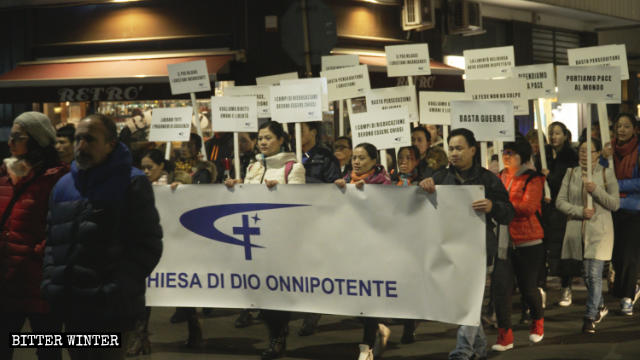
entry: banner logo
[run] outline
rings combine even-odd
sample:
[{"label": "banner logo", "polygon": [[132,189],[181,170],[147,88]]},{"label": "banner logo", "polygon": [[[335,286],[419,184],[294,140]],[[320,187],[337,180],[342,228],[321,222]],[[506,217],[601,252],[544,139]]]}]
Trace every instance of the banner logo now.
[{"label": "banner logo", "polygon": [[[244,247],[245,257],[246,260],[252,260],[252,248],[264,248],[264,246],[258,245],[251,242],[253,236],[260,236],[260,228],[257,223],[261,220],[258,215],[258,211],[292,207],[309,206],[301,204],[279,204],[257,203],[248,203],[246,204],[232,204],[209,206],[191,210],[184,213],[180,216],[180,223],[187,229],[197,234],[215,241]],[[233,235],[241,235],[242,240],[224,233],[216,228],[215,224],[217,220],[227,216],[254,211],[256,215],[249,217],[249,215],[243,214],[239,217],[239,226],[233,226]]]}]

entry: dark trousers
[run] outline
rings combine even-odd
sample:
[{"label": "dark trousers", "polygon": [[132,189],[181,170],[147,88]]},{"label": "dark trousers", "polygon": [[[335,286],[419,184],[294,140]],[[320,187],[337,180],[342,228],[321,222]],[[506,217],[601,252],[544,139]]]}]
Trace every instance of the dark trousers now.
[{"label": "dark trousers", "polygon": [[380,321],[380,318],[362,317],[361,320],[363,322],[364,328],[363,335],[363,339],[362,343],[368,345],[373,348],[376,338],[378,329],[378,325]]},{"label": "dark trousers", "polygon": [[281,337],[286,336],[288,332],[288,324],[290,320],[291,316],[291,312],[287,311],[265,310],[261,310],[264,321],[268,329],[270,338]]},{"label": "dark trousers", "polygon": [[544,258],[544,248],[542,244],[538,245],[509,249],[507,259],[497,259],[495,265],[492,280],[494,294],[496,306],[496,314],[499,328],[511,328],[511,320],[512,298],[514,279],[515,275],[519,288],[526,302],[531,308],[531,315],[534,320],[540,319],[544,317],[541,301],[541,297],[537,287],[538,274],[540,267],[540,263]]},{"label": "dark trousers", "polygon": [[121,343],[119,348],[69,348],[68,350],[71,360],[124,360],[127,349],[134,334],[134,330],[123,330],[121,325],[111,321],[105,322],[97,319],[85,318],[68,318],[64,320],[65,332],[70,333],[121,333]]},{"label": "dark trousers", "polygon": [[615,272],[614,295],[619,298],[627,297],[633,299],[634,296],[640,259],[640,213],[634,213],[623,210],[614,213],[614,230],[615,236],[612,260]]},{"label": "dark trousers", "polygon": [[[37,314],[15,313],[0,313],[0,334],[2,337],[2,341],[0,341],[0,359],[11,359],[14,351],[8,347],[9,343],[9,332],[17,333],[21,331],[27,318],[28,318],[31,326],[32,332],[37,333],[59,333],[62,329],[62,321],[51,314]],[[58,360],[62,359],[61,348],[38,348],[36,352],[39,360],[52,359]]]}]

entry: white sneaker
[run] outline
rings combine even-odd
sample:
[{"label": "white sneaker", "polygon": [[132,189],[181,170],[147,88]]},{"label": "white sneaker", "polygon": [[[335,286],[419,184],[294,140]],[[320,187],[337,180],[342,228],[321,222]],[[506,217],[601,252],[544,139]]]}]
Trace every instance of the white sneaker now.
[{"label": "white sneaker", "polygon": [[567,287],[566,288],[562,288],[560,301],[558,303],[559,306],[563,307],[567,307],[571,305],[572,303],[572,293],[571,288]]},{"label": "white sneaker", "polygon": [[545,309],[546,307],[546,293],[543,288],[539,287],[538,286],[538,291],[539,291],[541,296],[541,300],[542,308]]},{"label": "white sneaker", "polygon": [[537,343],[541,341],[542,341],[544,335],[534,334],[530,334],[529,337],[529,341],[533,343]]},{"label": "white sneaker", "polygon": [[385,349],[389,338],[392,331],[385,325],[380,323],[378,326],[379,328],[377,334],[376,340],[372,351],[374,356],[379,356]]},{"label": "white sneaker", "polygon": [[359,360],[373,360],[373,354],[371,349],[369,345],[361,344],[359,345],[360,353],[358,359]]}]

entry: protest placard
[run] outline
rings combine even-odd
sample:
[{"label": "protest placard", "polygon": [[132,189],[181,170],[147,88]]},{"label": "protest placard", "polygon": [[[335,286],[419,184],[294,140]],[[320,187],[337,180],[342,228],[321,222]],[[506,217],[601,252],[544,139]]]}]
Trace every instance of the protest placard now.
[{"label": "protest placard", "polygon": [[605,45],[603,46],[598,46],[581,48],[569,49],[567,51],[569,66],[595,66],[599,65],[606,66],[616,66],[620,68],[620,80],[629,80],[629,75],[626,51],[625,45]]},{"label": "protest placard", "polygon": [[397,86],[399,87],[394,87],[374,89],[369,90],[366,95],[367,111],[385,111],[406,106],[409,113],[409,121],[412,122],[418,121],[419,117],[418,106],[415,87],[411,86]]},{"label": "protest placard", "polygon": [[152,117],[149,134],[149,141],[161,141],[165,142],[174,141],[188,141],[190,136],[190,131],[193,112],[193,107],[181,107],[179,108],[155,108],[152,112]]},{"label": "protest placard", "polygon": [[513,78],[524,80],[526,83],[523,93],[526,99],[534,99],[555,97],[555,78],[554,65],[551,63],[547,64],[522,66],[517,66],[512,69]]},{"label": "protest placard", "polygon": [[327,78],[328,92],[328,100],[332,101],[345,99],[349,99],[357,97],[364,96],[371,87],[370,85],[368,69],[367,65],[359,65],[357,66],[321,72],[321,77]]},{"label": "protest placard", "polygon": [[302,85],[314,87],[318,87],[321,89],[322,99],[322,111],[329,111],[328,100],[328,89],[327,82],[326,78],[304,78],[302,79],[295,79],[281,80],[280,85],[293,85],[297,84]]},{"label": "protest placard", "polygon": [[463,92],[442,92],[422,91],[419,93],[420,115],[420,123],[426,124],[449,125],[451,120],[450,110],[451,106],[450,102],[458,100],[470,100],[469,95]]},{"label": "protest placard", "polygon": [[470,96],[471,100],[486,101],[503,101],[508,100],[512,101],[515,115],[529,115],[528,100],[524,94],[525,88],[525,80],[515,79],[487,80],[465,80],[465,92]]},{"label": "protest placard", "polygon": [[304,85],[295,84],[297,85],[286,85],[272,86],[270,90],[270,98],[271,116],[273,120],[283,123],[318,121],[322,121],[322,99],[321,88],[317,87],[308,87]]},{"label": "protest placard", "polygon": [[409,76],[416,75],[431,75],[428,45],[429,44],[423,43],[421,44],[395,45],[385,46],[385,51],[387,63],[387,75],[390,77]]},{"label": "protest placard", "polygon": [[171,93],[174,95],[204,91],[211,91],[209,76],[205,60],[197,60],[199,61],[194,61],[167,65],[170,83]]},{"label": "protest placard", "polygon": [[257,113],[257,101],[255,96],[228,96],[222,97],[214,95],[211,99],[212,127],[213,131],[218,132],[257,132],[258,128]]},{"label": "protest placard", "polygon": [[470,50],[464,50],[463,53],[465,60],[465,71],[466,79],[471,80],[486,79],[490,79],[498,77],[511,77],[511,70],[515,65],[514,54],[514,50],[513,46],[507,46],[503,47],[499,47]]},{"label": "protest placard", "polygon": [[292,72],[286,73],[266,76],[258,77],[256,79],[256,85],[276,86],[280,85],[280,81],[290,79],[298,79],[298,72]]},{"label": "protest placard", "polygon": [[511,101],[474,101],[463,100],[459,101],[451,101],[451,129],[464,128],[471,130],[474,134],[477,141],[502,141],[506,142],[515,140],[515,129],[513,111],[513,106]]},{"label": "protest placard", "polygon": [[369,111],[361,113],[353,114],[350,120],[351,124],[353,144],[355,145],[366,142],[373,144],[380,150],[411,145],[410,125],[409,114],[406,107],[402,107],[383,111]]},{"label": "protest placard", "polygon": [[621,89],[620,72],[617,66],[557,66],[558,101],[562,103],[621,103]]},{"label": "protest placard", "polygon": [[329,70],[335,70],[343,68],[355,66],[359,65],[359,55],[331,55],[327,56],[321,56],[321,71],[323,72]]},{"label": "protest placard", "polygon": [[262,85],[251,85],[249,86],[237,86],[229,87],[225,88],[224,92],[224,96],[255,96],[257,101],[257,112],[258,118],[269,118],[270,116],[269,96],[270,86]]}]

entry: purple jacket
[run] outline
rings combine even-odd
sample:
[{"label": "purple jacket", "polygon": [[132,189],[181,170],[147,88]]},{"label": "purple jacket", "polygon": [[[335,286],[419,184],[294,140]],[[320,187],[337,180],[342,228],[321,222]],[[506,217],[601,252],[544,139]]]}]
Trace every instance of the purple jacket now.
[{"label": "purple jacket", "polygon": [[[382,184],[386,185],[391,184],[390,179],[385,169],[380,165],[376,163],[373,174],[364,179],[366,184]],[[343,178],[347,183],[351,183],[351,173],[349,173]]]}]

